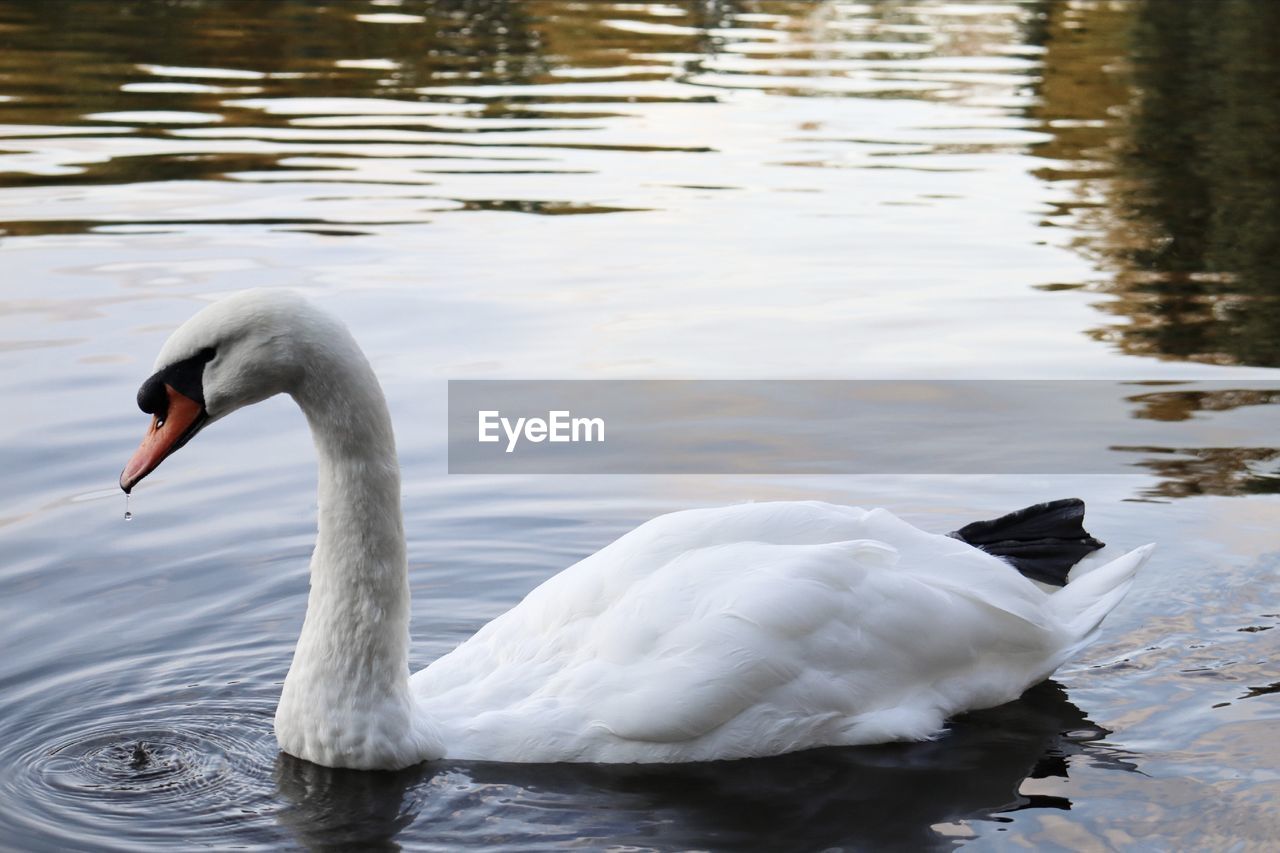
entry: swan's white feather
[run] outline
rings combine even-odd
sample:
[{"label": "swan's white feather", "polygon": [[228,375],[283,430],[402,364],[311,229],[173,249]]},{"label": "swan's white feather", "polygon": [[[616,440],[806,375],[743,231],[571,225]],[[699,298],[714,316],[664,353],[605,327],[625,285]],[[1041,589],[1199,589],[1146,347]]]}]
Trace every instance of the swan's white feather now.
[{"label": "swan's white feather", "polygon": [[410,680],[417,704],[440,726],[449,757],[509,761],[686,761],[768,755],[821,745],[854,744],[933,737],[950,714],[1007,702],[1055,669],[1079,638],[1048,604],[1052,598],[1002,561],[953,538],[923,532],[887,512],[794,501],[686,511],[655,518],[542,584],[516,606]]}]

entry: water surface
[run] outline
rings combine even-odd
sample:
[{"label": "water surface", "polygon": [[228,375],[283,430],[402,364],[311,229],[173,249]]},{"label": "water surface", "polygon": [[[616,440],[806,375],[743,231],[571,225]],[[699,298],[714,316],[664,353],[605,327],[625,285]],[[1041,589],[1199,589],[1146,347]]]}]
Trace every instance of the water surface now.
[{"label": "water surface", "polygon": [[[1259,439],[1280,373],[1275,251],[1280,242],[1280,64],[1275,3],[1011,2],[392,2],[0,2],[0,499],[0,839],[24,849],[577,847],[822,849],[826,847],[1263,848],[1280,836],[1278,772],[1279,444]],[[1090,529],[1120,548],[1158,540],[1161,551],[1091,649],[1021,701],[963,719],[938,743],[815,752],[765,761],[677,768],[533,767],[442,762],[391,775],[332,772],[277,754],[270,721],[302,617],[314,523],[314,462],[303,420],[287,400],[273,400],[208,431],[138,488],[129,525],[114,479],[146,426],[132,398],[166,335],[207,300],[248,286],[293,286],[343,315],[370,355],[391,400],[402,459],[414,602],[415,668],[444,653],[551,574],[660,511],[744,500],[814,498],[885,507],[939,532],[1037,500],[1076,493],[1090,501]],[[1151,385],[1129,402],[1152,433],[1132,474],[933,475],[467,476],[446,474],[445,379],[812,379],[893,378],[1212,380],[1236,386],[1214,396]],[[1212,445],[1185,446],[1162,438],[1187,419],[1220,431]]]}]

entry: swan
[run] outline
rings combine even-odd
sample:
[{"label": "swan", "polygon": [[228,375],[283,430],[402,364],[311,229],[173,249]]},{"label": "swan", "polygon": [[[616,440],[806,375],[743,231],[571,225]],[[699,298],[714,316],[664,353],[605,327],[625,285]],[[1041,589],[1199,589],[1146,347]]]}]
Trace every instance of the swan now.
[{"label": "swan", "polygon": [[240,293],[205,306],[170,336],[136,399],[152,423],[119,478],[125,493],[210,423],[281,392],[292,396],[307,417],[319,458],[318,529],[306,615],[275,715],[274,731],[283,752],[324,766],[392,770],[440,758],[511,762],[688,762],[776,755],[806,748],[938,737],[950,715],[1009,702],[1049,675],[1091,638],[1103,617],[1118,603],[1153,547],[1149,544],[1108,562],[1084,560],[1064,587],[1067,568],[1101,544],[1084,533],[1080,501],[1055,501],[942,536],[922,531],[887,512],[810,501],[759,503],[677,512],[653,519],[548,580],[457,648],[414,675],[408,673],[410,596],[400,500],[400,477],[389,410],[372,368],[344,323],[295,293],[270,288]]}]

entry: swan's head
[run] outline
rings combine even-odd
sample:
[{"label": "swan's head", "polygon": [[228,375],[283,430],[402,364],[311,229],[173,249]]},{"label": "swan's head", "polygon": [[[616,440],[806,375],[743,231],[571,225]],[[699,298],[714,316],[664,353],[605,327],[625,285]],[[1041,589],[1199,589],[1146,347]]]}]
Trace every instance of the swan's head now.
[{"label": "swan's head", "polygon": [[301,376],[300,330],[318,311],[300,296],[283,290],[255,290],[240,293],[205,307],[175,331],[163,346],[152,373],[138,391],[137,402],[142,411],[153,416],[150,427],[120,476],[120,486],[126,493],[207,425],[240,408],[293,389]]}]

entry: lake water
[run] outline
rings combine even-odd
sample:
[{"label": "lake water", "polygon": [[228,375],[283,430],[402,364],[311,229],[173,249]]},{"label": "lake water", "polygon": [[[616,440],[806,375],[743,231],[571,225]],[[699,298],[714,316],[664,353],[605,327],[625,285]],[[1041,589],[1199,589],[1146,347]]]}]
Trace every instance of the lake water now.
[{"label": "lake water", "polygon": [[[1280,62],[1280,4],[1124,2],[403,2],[0,0],[0,649],[0,847],[29,850],[598,848],[807,850],[828,848],[1273,849],[1280,836],[1280,536],[1280,440],[1274,439],[1280,360]],[[345,316],[384,381],[399,437],[414,603],[414,668],[449,650],[548,576],[660,511],[749,500],[811,498],[886,507],[939,532],[1038,500],[1074,494],[1090,501],[1090,530],[1119,547],[1159,541],[1160,550],[1094,646],[1020,701],[961,720],[937,743],[819,751],[760,761],[665,768],[435,763],[393,775],[330,771],[277,754],[270,721],[303,615],[314,523],[314,460],[304,421],[288,400],[276,399],[208,430],[136,490],[129,524],[115,480],[146,426],[132,400],[165,336],[209,299],[250,286],[294,287]],[[448,475],[446,379],[517,379],[1077,379],[1169,381],[1131,404],[1153,430],[1130,474]],[[1209,429],[1215,441],[1191,447],[1167,437],[1180,420]],[[1228,382],[1229,391],[1202,394],[1184,380]]]}]

